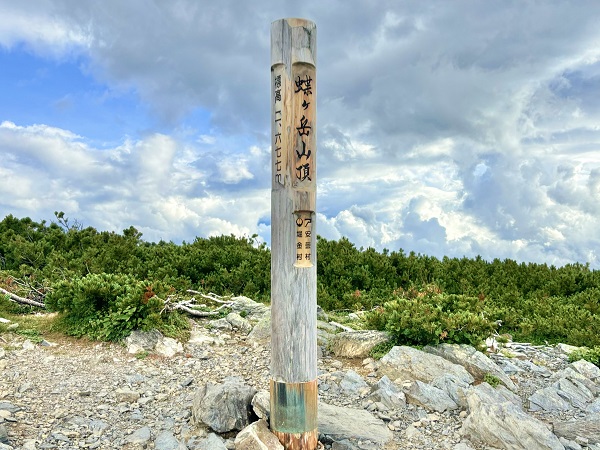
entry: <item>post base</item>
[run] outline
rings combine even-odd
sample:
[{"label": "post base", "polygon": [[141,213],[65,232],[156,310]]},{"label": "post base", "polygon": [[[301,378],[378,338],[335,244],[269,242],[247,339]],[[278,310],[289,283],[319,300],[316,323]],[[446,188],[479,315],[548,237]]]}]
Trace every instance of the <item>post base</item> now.
[{"label": "post base", "polygon": [[273,429],[272,432],[279,440],[286,450],[316,450],[318,443],[318,432],[317,429],[301,433],[289,433],[279,432]]}]

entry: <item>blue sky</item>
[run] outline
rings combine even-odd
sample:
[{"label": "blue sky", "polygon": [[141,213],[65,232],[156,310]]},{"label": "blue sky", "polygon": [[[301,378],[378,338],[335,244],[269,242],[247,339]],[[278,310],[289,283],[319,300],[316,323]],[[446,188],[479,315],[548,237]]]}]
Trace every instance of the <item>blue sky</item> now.
[{"label": "blue sky", "polygon": [[270,242],[270,22],[283,17],[306,17],[316,22],[318,30],[318,233],[332,240],[346,236],[358,246],[413,251],[435,256],[504,258],[560,265],[579,261],[600,269],[600,11],[598,1],[567,2],[407,1],[256,2],[179,0],[82,2],[74,0],[45,0],[35,3],[0,0],[0,215],[52,220],[54,210],[98,229],[120,231],[133,224],[149,240],[187,241],[216,234],[257,235]]}]

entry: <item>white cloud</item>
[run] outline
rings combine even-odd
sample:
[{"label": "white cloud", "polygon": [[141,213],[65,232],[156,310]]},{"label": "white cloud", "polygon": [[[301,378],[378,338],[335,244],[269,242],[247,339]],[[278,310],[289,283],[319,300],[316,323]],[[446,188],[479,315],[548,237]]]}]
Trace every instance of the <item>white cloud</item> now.
[{"label": "white cloud", "polygon": [[[44,208],[81,214],[97,225],[116,229],[137,224],[147,237],[186,239],[220,232],[268,234],[270,161],[269,78],[269,22],[285,16],[310,16],[319,26],[318,203],[321,234],[333,238],[348,236],[359,246],[398,247],[437,255],[503,257],[560,263],[578,260],[600,265],[595,249],[600,241],[600,102],[596,101],[600,86],[600,4],[449,2],[352,3],[311,1],[298,4],[224,0],[217,5],[186,0],[145,3],[140,1],[83,3],[72,0],[36,1],[0,5],[0,46],[17,49],[21,43],[43,57],[61,59],[76,51],[85,57],[83,69],[117,98],[120,92],[133,92],[140,105],[153,111],[159,126],[120,138],[120,145],[101,150],[91,144],[93,137],[79,136],[52,123],[26,126],[5,121],[0,126],[0,176],[9,183],[0,184],[1,211],[40,215]],[[207,124],[190,126],[185,115],[198,110],[206,111]]]}]

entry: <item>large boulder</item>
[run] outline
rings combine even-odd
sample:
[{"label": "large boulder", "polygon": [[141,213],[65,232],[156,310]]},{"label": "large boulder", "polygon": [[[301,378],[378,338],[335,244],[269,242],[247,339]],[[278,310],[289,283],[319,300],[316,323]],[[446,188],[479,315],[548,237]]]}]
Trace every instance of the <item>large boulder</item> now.
[{"label": "large boulder", "polygon": [[257,390],[245,384],[240,378],[230,377],[222,384],[207,383],[199,389],[193,400],[192,413],[193,420],[197,423],[202,422],[218,433],[223,433],[235,430],[241,430],[249,424],[253,418],[251,411],[251,402]]},{"label": "large boulder", "polygon": [[474,380],[473,376],[463,367],[453,363],[442,357],[405,346],[394,346],[380,361],[380,365],[378,370],[381,375],[386,375],[392,380],[409,380],[413,381],[418,380],[426,383],[430,383],[435,379],[445,374],[451,374],[455,376],[464,383],[471,384]]},{"label": "large boulder", "polygon": [[494,396],[488,389],[484,392],[477,386],[468,391],[466,396],[469,414],[465,420],[461,429],[461,433],[472,441],[496,448],[511,450],[564,450],[564,446],[559,440],[557,436],[552,433],[544,423],[531,416],[527,415],[520,407],[509,401],[504,401],[501,395]]},{"label": "large boulder", "polygon": [[406,404],[406,399],[405,395],[387,376],[383,376],[373,387],[369,399],[377,403],[381,403],[386,407],[393,410],[403,408]]},{"label": "large boulder", "polygon": [[129,336],[125,338],[125,343],[128,353],[135,354],[144,351],[153,351],[157,344],[159,342],[163,339],[163,335],[157,330],[144,331],[138,330],[133,330]]},{"label": "large boulder", "polygon": [[447,410],[451,410],[458,409],[458,404],[443,390],[417,380],[411,386],[405,394],[408,402],[423,407],[428,410],[433,410],[439,412],[443,412]]},{"label": "large boulder", "polygon": [[270,314],[270,307],[264,304],[256,302],[248,298],[243,296],[242,296],[232,298],[230,309],[234,312],[246,317],[251,320],[257,321],[261,319]]},{"label": "large boulder", "polygon": [[393,438],[392,432],[387,427],[384,422],[376,418],[366,410],[347,408],[330,405],[320,402],[318,406],[318,430],[321,437],[320,440],[326,442],[340,441],[346,439],[354,440],[369,441],[381,447]]},{"label": "large boulder", "polygon": [[584,418],[579,418],[567,421],[559,421],[554,423],[553,426],[554,433],[558,436],[571,440],[575,440],[579,437],[585,437],[590,444],[600,444],[600,414],[596,413]]},{"label": "large boulder", "polygon": [[355,358],[364,358],[368,357],[372,349],[377,345],[386,342],[390,340],[388,333],[379,331],[367,330],[362,331],[354,331],[342,332],[333,336],[329,342],[329,347],[332,353],[338,357]]}]

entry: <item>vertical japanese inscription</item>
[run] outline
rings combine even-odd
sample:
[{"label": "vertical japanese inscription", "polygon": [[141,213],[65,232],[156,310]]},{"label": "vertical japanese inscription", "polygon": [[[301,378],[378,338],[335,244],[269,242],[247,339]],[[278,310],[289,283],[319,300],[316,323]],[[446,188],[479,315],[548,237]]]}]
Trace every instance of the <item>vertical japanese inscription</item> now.
[{"label": "vertical japanese inscription", "polygon": [[293,84],[293,105],[295,122],[292,130],[295,135],[293,141],[294,145],[293,160],[294,168],[292,176],[294,188],[304,190],[314,190],[316,177],[314,159],[314,155],[316,140],[315,117],[316,106],[314,99],[316,98],[315,69],[312,65],[295,65]]},{"label": "vertical japanese inscription", "polygon": [[294,214],[295,218],[296,240],[296,257],[295,266],[300,267],[312,267],[313,253],[312,245],[313,215],[311,211],[299,211]]},{"label": "vertical japanese inscription", "polygon": [[272,130],[273,171],[274,183],[284,185],[285,174],[287,165],[286,161],[284,145],[285,141],[284,111],[285,85],[285,71],[283,66],[276,66],[272,71]]}]

